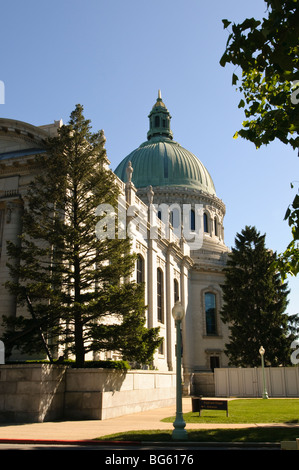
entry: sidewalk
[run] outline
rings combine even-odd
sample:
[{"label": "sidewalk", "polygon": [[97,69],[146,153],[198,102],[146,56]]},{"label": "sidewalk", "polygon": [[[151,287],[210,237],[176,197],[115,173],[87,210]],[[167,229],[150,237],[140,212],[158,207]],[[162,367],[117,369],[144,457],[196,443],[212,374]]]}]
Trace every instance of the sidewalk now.
[{"label": "sidewalk", "polygon": [[[9,441],[13,442],[17,440],[36,441],[70,441],[91,440],[95,438],[120,432],[143,430],[173,430],[173,423],[165,423],[160,421],[165,417],[175,416],[175,405],[173,406],[136,413],[106,420],[70,421],[21,424],[0,424],[0,443]],[[270,426],[275,426],[273,423],[263,424],[204,424],[187,423],[186,428],[187,431],[193,429],[232,428]],[[191,402],[190,398],[183,398],[183,413],[191,411]],[[277,424],[276,426],[281,426],[284,424]],[[298,426],[298,437],[299,435],[299,424]]]}]

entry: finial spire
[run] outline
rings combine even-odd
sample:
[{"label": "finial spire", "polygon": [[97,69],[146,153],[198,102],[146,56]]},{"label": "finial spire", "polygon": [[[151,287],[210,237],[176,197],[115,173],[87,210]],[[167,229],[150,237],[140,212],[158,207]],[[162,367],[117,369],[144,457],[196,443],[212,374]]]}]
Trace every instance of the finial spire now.
[{"label": "finial spire", "polygon": [[158,99],[162,99],[161,95],[161,91],[159,88],[158,93]]}]

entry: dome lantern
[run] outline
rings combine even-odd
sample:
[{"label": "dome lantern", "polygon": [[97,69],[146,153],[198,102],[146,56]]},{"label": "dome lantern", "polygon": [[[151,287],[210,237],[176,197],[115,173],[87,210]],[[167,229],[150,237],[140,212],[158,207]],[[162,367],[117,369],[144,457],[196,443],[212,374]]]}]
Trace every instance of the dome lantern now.
[{"label": "dome lantern", "polygon": [[149,115],[149,122],[150,128],[147,134],[148,141],[153,137],[158,136],[162,136],[167,137],[171,139],[173,138],[172,132],[170,128],[170,124],[171,116],[168,110],[163,102],[161,95],[160,89],[158,92],[158,96],[157,100],[152,109]]}]

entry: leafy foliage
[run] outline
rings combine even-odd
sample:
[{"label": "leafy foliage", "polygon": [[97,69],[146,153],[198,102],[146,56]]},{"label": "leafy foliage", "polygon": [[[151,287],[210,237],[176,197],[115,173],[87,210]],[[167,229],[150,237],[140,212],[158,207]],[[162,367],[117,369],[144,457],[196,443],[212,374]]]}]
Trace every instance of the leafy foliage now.
[{"label": "leafy foliage", "polygon": [[[221,66],[232,64],[241,68],[241,76],[233,72],[232,83],[243,95],[238,107],[244,109],[245,118],[242,129],[235,133],[235,138],[239,136],[254,143],[257,148],[278,139],[285,144],[290,144],[294,150],[299,148],[298,131],[299,127],[299,21],[298,0],[266,0],[268,16],[260,20],[253,18],[246,19],[239,25],[225,19],[223,21],[224,28],[232,28],[228,38],[225,51],[220,61]],[[298,195],[288,209],[285,219],[287,219],[292,231],[292,239],[285,251],[280,256],[277,265],[281,272],[282,278],[286,278],[287,274],[298,275],[299,268],[298,242],[299,238],[298,213]]]},{"label": "leafy foliage", "polygon": [[297,96],[293,83],[298,80],[299,56],[298,58],[299,46],[298,40],[299,34],[299,13],[297,0],[267,0],[268,17],[260,21],[254,18],[246,19],[240,24],[235,24],[227,20],[223,20],[224,28],[231,27],[225,51],[220,61],[222,67],[229,63],[241,67],[241,76],[233,73],[232,82],[243,95],[239,103],[239,108],[243,108],[246,119],[243,123],[243,128],[236,133],[235,137],[240,136],[254,143],[258,147],[269,143],[277,138],[284,143],[290,143],[295,150],[299,145],[299,139],[297,135],[299,127],[299,109]]},{"label": "leafy foliage", "polygon": [[297,193],[292,203],[288,208],[285,215],[285,220],[287,220],[289,225],[291,228],[292,239],[283,253],[279,255],[277,262],[277,266],[281,274],[283,280],[286,279],[288,274],[295,276],[298,274],[299,270],[299,208],[299,196]]}]

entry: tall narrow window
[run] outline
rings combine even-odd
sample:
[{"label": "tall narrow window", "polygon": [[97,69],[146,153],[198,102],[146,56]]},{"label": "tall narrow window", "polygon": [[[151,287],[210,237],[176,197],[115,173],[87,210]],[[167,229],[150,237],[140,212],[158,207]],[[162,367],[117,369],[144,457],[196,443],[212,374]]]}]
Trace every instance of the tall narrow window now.
[{"label": "tall narrow window", "polygon": [[157,317],[159,322],[163,323],[164,321],[164,310],[163,293],[164,289],[163,282],[163,273],[162,271],[159,267],[157,270]]},{"label": "tall narrow window", "polygon": [[215,216],[214,223],[214,228],[215,236],[218,236],[218,226],[217,219]]},{"label": "tall narrow window", "polygon": [[174,279],[174,303],[178,301],[179,299],[179,284],[177,280],[178,279]]},{"label": "tall narrow window", "polygon": [[160,127],[160,117],[159,116],[155,116],[155,127]]},{"label": "tall narrow window", "polygon": [[204,215],[204,232],[208,233],[209,232],[208,221],[208,216],[205,212]]},{"label": "tall narrow window", "polygon": [[216,318],[216,295],[212,293],[208,292],[209,293],[205,293],[205,306],[206,328],[206,334],[209,335],[216,335],[217,333]]},{"label": "tall narrow window", "polygon": [[190,225],[191,231],[195,231],[195,211],[192,209],[190,213]]},{"label": "tall narrow window", "polygon": [[137,283],[143,283],[144,281],[144,261],[143,257],[139,254],[138,254],[136,262],[136,277]]}]

